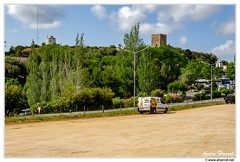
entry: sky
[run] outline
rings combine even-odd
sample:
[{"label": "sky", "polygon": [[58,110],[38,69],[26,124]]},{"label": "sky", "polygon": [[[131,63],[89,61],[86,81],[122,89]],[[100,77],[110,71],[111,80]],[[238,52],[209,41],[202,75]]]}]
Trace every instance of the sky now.
[{"label": "sky", "polygon": [[108,46],[113,45],[117,46],[121,43],[124,47],[123,39],[125,33],[129,33],[133,25],[140,22],[140,36],[147,45],[151,45],[151,34],[167,34],[167,44],[184,49],[189,49],[193,51],[215,54],[219,59],[230,62],[234,61],[235,48],[236,44],[236,8],[235,4],[184,4],[179,3],[173,4],[145,4],[130,4],[128,3],[122,4],[46,4],[46,3],[39,5],[28,3],[17,5],[11,4],[4,4],[4,41],[6,41],[5,51],[8,51],[11,46],[27,46],[31,45],[32,40],[39,45],[46,41],[47,36],[53,35],[56,38],[57,44],[75,46],[75,39],[78,33],[84,35],[84,42],[86,46]]}]

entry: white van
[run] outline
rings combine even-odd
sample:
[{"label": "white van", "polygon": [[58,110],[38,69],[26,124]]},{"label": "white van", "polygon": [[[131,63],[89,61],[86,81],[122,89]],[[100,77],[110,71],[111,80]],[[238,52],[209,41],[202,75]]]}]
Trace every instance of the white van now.
[{"label": "white van", "polygon": [[140,114],[143,114],[143,112],[150,112],[151,114],[159,112],[162,112],[167,113],[168,109],[168,106],[164,100],[160,97],[139,97],[138,100],[138,110]]}]

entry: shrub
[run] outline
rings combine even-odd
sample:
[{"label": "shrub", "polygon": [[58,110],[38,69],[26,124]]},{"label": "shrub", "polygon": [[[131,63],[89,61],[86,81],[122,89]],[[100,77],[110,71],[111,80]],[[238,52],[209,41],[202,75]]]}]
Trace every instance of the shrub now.
[{"label": "shrub", "polygon": [[123,108],[124,107],[124,103],[123,99],[120,99],[120,97],[116,97],[112,99],[113,103],[113,108],[121,108],[119,107]]},{"label": "shrub", "polygon": [[145,92],[141,92],[139,93],[138,93],[137,97],[145,97],[149,95]]},{"label": "shrub", "polygon": [[14,85],[6,85],[5,88],[5,116],[12,116],[17,114],[21,112],[21,110],[27,108],[29,106],[27,102],[27,99],[25,93],[20,86]]},{"label": "shrub", "polygon": [[194,95],[193,101],[204,100],[206,99],[206,94],[204,93],[198,93]]},{"label": "shrub", "polygon": [[160,89],[156,89],[151,92],[151,96],[160,97],[162,97],[163,98],[165,91]]},{"label": "shrub", "polygon": [[212,93],[212,98],[220,98],[221,96],[221,92],[219,91],[214,90]]},{"label": "shrub", "polygon": [[[129,107],[133,107],[134,106],[133,102],[134,104],[134,97],[130,97],[132,98],[122,100],[124,101],[124,106],[125,108]],[[137,103],[137,98],[136,101]],[[137,104],[136,105],[137,107]]]},{"label": "shrub", "polygon": [[167,96],[164,96],[164,99],[166,103],[173,103],[174,101],[174,97],[172,95],[168,94]]},{"label": "shrub", "polygon": [[43,101],[34,105],[31,109],[36,113],[38,108],[36,107],[41,106],[41,112],[44,113],[56,113],[74,111],[83,111],[85,105],[85,110],[97,110],[102,107],[103,104],[104,108],[105,109],[109,109],[113,107],[113,103],[112,98],[114,94],[111,89],[107,88],[102,88],[104,89],[98,88],[91,88],[89,89],[81,89],[80,91],[73,95],[69,95],[68,97],[60,97],[56,99],[49,102],[45,102]]}]

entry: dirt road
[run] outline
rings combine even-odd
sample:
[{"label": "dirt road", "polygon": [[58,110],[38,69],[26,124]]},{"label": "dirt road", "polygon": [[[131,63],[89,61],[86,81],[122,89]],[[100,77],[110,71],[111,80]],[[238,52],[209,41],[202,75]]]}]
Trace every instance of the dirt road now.
[{"label": "dirt road", "polygon": [[47,122],[27,124],[11,125],[5,125],[5,157],[59,157],[75,157],[79,158],[86,157],[95,157],[99,158],[104,157],[139,157],[153,157],[157,158],[172,157],[189,157],[206,158],[210,157],[235,158],[236,144],[235,111],[235,105],[229,104],[172,112],[168,112],[168,114],[149,114],[113,117],[89,119],[84,119],[55,122]]}]

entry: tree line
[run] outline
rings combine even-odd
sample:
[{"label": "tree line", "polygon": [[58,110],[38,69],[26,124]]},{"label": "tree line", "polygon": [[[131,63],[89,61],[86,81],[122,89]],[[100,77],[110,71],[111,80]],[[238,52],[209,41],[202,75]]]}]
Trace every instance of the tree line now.
[{"label": "tree line", "polygon": [[[190,50],[184,50],[170,46],[170,45],[158,47],[149,47],[145,50],[138,53],[133,52],[146,48],[146,45],[139,35],[139,24],[135,24],[129,33],[124,35],[124,49],[121,44],[116,48],[113,44],[109,47],[89,47],[84,44],[84,34],[77,34],[75,41],[75,46],[59,45],[55,44],[36,47],[33,41],[28,54],[28,60],[26,64],[17,61],[8,56],[5,57],[5,111],[11,112],[16,111],[20,111],[26,105],[33,107],[42,102],[52,102],[61,98],[72,97],[72,95],[77,94],[84,89],[99,88],[106,93],[106,89],[109,89],[112,97],[129,98],[133,96],[134,53],[136,58],[135,62],[136,72],[136,95],[144,94],[149,94],[156,89],[171,92],[168,85],[177,81],[189,85],[193,84],[196,79],[203,78],[210,79],[209,65],[217,61],[217,57],[212,54],[202,53],[198,55]],[[229,78],[234,79],[235,69],[235,63],[224,63],[228,65],[227,73],[220,68],[213,67],[213,72],[215,77],[220,77],[225,73]],[[18,105],[11,106],[11,108],[7,108],[8,103],[10,103],[10,99],[6,98],[14,88],[9,86],[15,86],[15,91],[22,100]],[[203,60],[206,64],[202,64]]]}]

